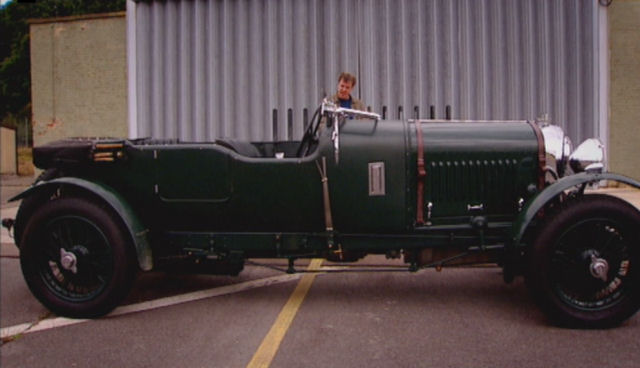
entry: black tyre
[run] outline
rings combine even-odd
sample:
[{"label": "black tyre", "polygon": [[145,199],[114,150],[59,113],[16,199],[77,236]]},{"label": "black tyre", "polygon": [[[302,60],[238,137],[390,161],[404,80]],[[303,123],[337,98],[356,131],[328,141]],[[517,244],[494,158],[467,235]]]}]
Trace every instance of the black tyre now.
[{"label": "black tyre", "polygon": [[136,272],[135,253],[128,234],[113,213],[87,199],[79,198],[61,198],[45,203],[36,211],[27,223],[20,245],[20,258],[23,275],[31,291],[41,303],[58,315],[79,318],[88,318],[104,315],[116,307],[129,292]]},{"label": "black tyre", "polygon": [[[14,227],[15,241],[17,245],[19,245],[22,234],[28,220],[36,209],[51,198],[52,193],[48,191],[44,191],[29,196],[23,199],[22,200],[19,209],[17,213]],[[32,185],[34,185],[42,181],[47,181],[53,179],[59,175],[59,170],[54,168],[55,169],[48,169],[38,176]]]},{"label": "black tyre", "polygon": [[640,308],[640,213],[631,205],[617,198],[604,195],[589,195],[570,201],[562,206],[543,223],[534,241],[528,257],[527,283],[534,297],[553,322],[561,326],[579,328],[606,328],[616,326],[630,317]]}]

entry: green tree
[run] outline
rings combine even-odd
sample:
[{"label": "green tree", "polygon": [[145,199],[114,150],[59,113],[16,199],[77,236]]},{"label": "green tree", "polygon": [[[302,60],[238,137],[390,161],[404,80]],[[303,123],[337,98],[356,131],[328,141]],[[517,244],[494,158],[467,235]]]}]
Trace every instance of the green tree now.
[{"label": "green tree", "polygon": [[15,1],[11,2],[0,9],[0,121],[7,125],[17,117],[23,118],[31,116],[30,99],[31,94],[30,85],[30,59],[29,30],[28,19],[45,18],[122,11],[126,9],[126,0],[105,1],[101,0],[40,0],[32,3],[19,3]]}]

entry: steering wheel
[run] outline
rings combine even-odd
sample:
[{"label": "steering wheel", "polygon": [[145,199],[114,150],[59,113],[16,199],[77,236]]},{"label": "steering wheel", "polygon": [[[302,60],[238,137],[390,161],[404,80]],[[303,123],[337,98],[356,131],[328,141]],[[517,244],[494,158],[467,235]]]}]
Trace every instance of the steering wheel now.
[{"label": "steering wheel", "polygon": [[322,120],[319,114],[321,107],[318,107],[315,112],[308,127],[306,129],[300,144],[296,152],[296,157],[303,157],[307,155],[312,144],[318,140],[317,135],[321,120]]}]

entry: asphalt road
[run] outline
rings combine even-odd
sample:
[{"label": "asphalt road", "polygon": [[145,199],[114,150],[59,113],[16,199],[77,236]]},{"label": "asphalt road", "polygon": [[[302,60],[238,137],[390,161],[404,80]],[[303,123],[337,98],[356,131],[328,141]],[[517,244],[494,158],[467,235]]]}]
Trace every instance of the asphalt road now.
[{"label": "asphalt road", "polygon": [[[441,271],[427,270],[416,273],[355,273],[321,274],[315,278],[271,362],[272,367],[553,367],[559,366],[608,367],[636,367],[640,356],[640,317],[636,316],[618,328],[598,331],[567,330],[550,326],[529,296],[521,280],[509,285],[503,283],[499,268],[455,268]],[[129,313],[13,336],[0,347],[1,367],[108,367],[119,366],[142,367],[245,367],[249,363],[300,281],[294,278],[288,281],[140,312]],[[239,277],[171,275],[154,272],[140,276],[130,297],[124,304],[132,304],[202,290],[210,290],[281,275],[275,271],[250,265]],[[30,294],[21,278],[17,258],[1,258],[1,320],[3,328],[53,317]]]},{"label": "asphalt road", "polygon": [[[637,367],[640,360],[640,315],[635,316],[618,328],[592,331],[562,329],[551,326],[529,296],[521,279],[505,285],[499,268],[491,267],[424,270],[417,273],[341,273],[291,276],[264,267],[248,265],[238,277],[147,273],[139,276],[128,299],[111,316],[89,321],[71,321],[54,317],[31,295],[21,276],[17,251],[4,234],[0,251],[0,322],[3,332],[3,342],[0,348],[0,366],[5,367],[246,367],[271,348],[274,356],[267,358],[272,367]],[[362,263],[403,264],[380,257],[367,257]],[[4,207],[1,216],[16,210]],[[4,334],[12,328],[22,332]]]}]

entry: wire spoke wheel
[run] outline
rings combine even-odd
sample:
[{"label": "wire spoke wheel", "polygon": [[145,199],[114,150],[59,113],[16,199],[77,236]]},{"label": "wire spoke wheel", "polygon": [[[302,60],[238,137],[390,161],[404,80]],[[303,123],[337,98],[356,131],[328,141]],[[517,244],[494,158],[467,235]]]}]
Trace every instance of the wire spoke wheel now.
[{"label": "wire spoke wheel", "polygon": [[46,307],[60,315],[83,318],[100,316],[109,312],[125,297],[130,289],[136,271],[134,250],[126,230],[115,214],[105,207],[84,198],[59,198],[46,203],[36,210],[27,224],[20,245],[20,257],[23,274],[31,291]]},{"label": "wire spoke wheel", "polygon": [[545,219],[533,241],[528,257],[527,284],[536,300],[550,318],[558,325],[583,328],[604,328],[616,326],[634,314],[640,307],[640,212],[628,203],[617,198],[605,195],[588,195],[567,203]]},{"label": "wire spoke wheel", "polygon": [[564,302],[584,310],[599,310],[610,307],[625,297],[627,291],[626,287],[631,261],[628,242],[617,228],[621,225],[610,220],[596,218],[583,221],[570,227],[563,232],[558,239],[551,257],[550,276],[554,291]]},{"label": "wire spoke wheel", "polygon": [[38,269],[40,276],[47,287],[61,298],[71,301],[82,301],[90,299],[104,290],[113,275],[114,262],[111,247],[106,237],[97,225],[84,218],[73,216],[65,216],[52,219],[45,227],[43,233],[44,242],[43,247],[45,251],[41,253],[38,261]]}]

